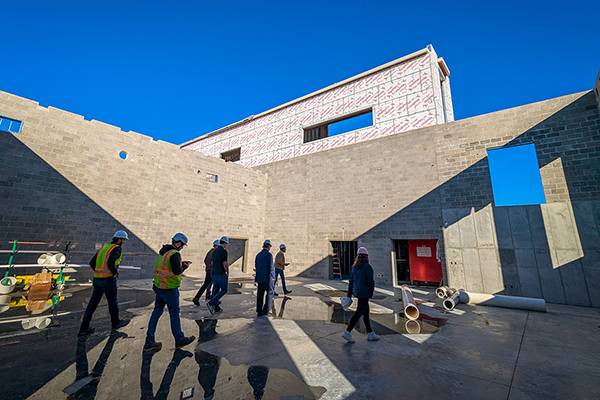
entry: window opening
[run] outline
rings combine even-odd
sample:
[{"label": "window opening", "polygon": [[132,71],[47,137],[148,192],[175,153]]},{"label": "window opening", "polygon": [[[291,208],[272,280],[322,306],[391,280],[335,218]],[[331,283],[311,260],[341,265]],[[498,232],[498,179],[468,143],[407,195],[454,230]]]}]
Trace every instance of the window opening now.
[{"label": "window opening", "polygon": [[235,162],[240,160],[241,154],[241,148],[231,150],[221,153],[221,158],[227,162]]},{"label": "window opening", "polygon": [[0,131],[5,132],[13,133],[16,134],[20,132],[22,126],[22,122],[11,118],[5,117],[0,115]]},{"label": "window opening", "polygon": [[535,146],[534,144],[527,144],[515,146],[493,149],[488,149],[487,154],[494,202],[496,206],[534,205],[538,204],[542,204],[546,203]]},{"label": "window opening", "polygon": [[352,131],[373,125],[373,120],[372,109],[371,109],[357,113],[332,121],[304,129],[304,143],[310,142],[328,137],[337,135]]}]

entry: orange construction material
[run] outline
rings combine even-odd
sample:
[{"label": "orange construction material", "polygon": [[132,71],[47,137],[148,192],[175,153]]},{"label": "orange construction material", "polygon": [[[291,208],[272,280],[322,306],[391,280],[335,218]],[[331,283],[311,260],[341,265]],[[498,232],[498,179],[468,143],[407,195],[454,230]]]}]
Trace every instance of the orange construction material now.
[{"label": "orange construction material", "polygon": [[47,300],[49,296],[51,288],[52,280],[52,273],[46,272],[44,273],[38,273],[33,276],[29,290],[28,297],[27,295],[29,301],[34,301]]}]

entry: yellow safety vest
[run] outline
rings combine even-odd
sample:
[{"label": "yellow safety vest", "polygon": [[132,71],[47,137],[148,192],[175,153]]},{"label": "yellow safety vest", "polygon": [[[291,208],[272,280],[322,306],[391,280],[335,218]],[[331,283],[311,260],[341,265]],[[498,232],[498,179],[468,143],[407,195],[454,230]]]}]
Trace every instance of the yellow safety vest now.
[{"label": "yellow safety vest", "polygon": [[181,276],[174,274],[171,267],[170,259],[174,254],[179,252],[174,249],[167,251],[164,255],[160,255],[156,257],[155,271],[153,281],[154,286],[161,289],[168,289],[179,288],[181,283]]},{"label": "yellow safety vest", "polygon": [[[111,253],[118,245],[111,243],[106,243],[98,253],[96,259],[96,263],[94,273],[94,278],[106,278],[114,276],[108,267],[108,260]],[[118,267],[122,259],[122,254],[115,262],[115,267],[119,268]]]}]

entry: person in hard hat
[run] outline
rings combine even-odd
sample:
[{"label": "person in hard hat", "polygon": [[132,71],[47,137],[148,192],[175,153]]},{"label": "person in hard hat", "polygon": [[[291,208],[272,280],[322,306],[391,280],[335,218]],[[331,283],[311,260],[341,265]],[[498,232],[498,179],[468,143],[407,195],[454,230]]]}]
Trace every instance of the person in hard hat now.
[{"label": "person in hard hat", "polygon": [[[279,247],[280,249],[275,258],[275,284],[277,283],[277,279],[280,275],[283,290],[285,295],[290,294],[292,290],[287,290],[284,272],[286,266],[290,264],[285,262],[286,245],[282,243]],[[274,296],[278,296],[278,292],[274,292]]]},{"label": "person in hard hat", "polygon": [[104,244],[102,248],[94,255],[89,264],[93,271],[93,287],[92,294],[85,311],[81,324],[78,336],[85,336],[94,332],[94,328],[89,327],[94,313],[103,295],[106,296],[113,331],[129,324],[129,320],[123,320],[119,318],[119,311],[117,299],[117,285],[118,267],[122,259],[122,246],[128,239],[128,233],[122,230],[118,230],[114,234],[110,243]]},{"label": "person in hard hat", "polygon": [[219,244],[214,250],[212,256],[212,269],[213,291],[212,297],[206,304],[209,311],[212,315],[216,312],[221,312],[220,301],[223,296],[227,293],[228,287],[228,276],[229,272],[228,255],[226,248],[229,243],[229,238],[226,236],[222,236],[219,240]]},{"label": "person in hard hat", "polygon": [[271,268],[273,264],[273,257],[270,251],[272,246],[270,240],[265,240],[261,251],[255,256],[255,268],[256,272],[255,281],[257,284],[257,295],[256,308],[257,318],[268,314],[269,308],[269,300],[268,298],[269,286],[271,275]]},{"label": "person in hard hat", "polygon": [[200,304],[199,300],[204,292],[206,291],[206,301],[210,300],[211,296],[212,276],[212,255],[214,251],[218,246],[220,241],[218,239],[213,241],[213,246],[207,253],[204,260],[205,268],[205,279],[202,285],[196,294],[193,299],[193,303],[197,306],[201,305]]},{"label": "person in hard hat", "polygon": [[176,233],[172,238],[172,243],[163,245],[156,260],[153,282],[153,289],[155,293],[155,305],[149,321],[144,348],[144,351],[159,351],[163,345],[155,340],[155,333],[157,325],[166,305],[169,311],[171,330],[175,340],[175,347],[179,348],[191,343],[195,340],[194,336],[186,337],[181,329],[179,301],[179,289],[182,279],[181,275],[189,266],[192,263],[188,261],[182,261],[180,252],[188,243],[188,237],[182,233]]},{"label": "person in hard hat", "polygon": [[357,298],[357,308],[342,336],[348,343],[355,343],[351,333],[361,316],[368,334],[366,338],[370,341],[375,341],[379,340],[379,336],[371,329],[370,320],[369,299],[372,298],[374,291],[374,280],[373,267],[369,264],[368,251],[365,247],[359,247],[355,261],[352,267],[347,295],[350,299],[353,296]]}]

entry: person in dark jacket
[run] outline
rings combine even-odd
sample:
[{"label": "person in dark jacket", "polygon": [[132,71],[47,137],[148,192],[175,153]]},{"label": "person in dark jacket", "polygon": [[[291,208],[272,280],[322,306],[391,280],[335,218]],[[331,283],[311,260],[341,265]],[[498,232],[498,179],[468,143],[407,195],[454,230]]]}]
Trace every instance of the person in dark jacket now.
[{"label": "person in dark jacket", "polygon": [[269,285],[271,277],[271,271],[273,263],[273,257],[270,251],[272,245],[271,244],[270,240],[265,240],[261,251],[255,256],[255,268],[256,272],[255,281],[257,284],[257,299],[256,308],[257,316],[260,317],[268,314],[268,299]]},{"label": "person in dark jacket", "polygon": [[371,329],[370,320],[369,299],[373,297],[374,288],[373,267],[369,264],[368,255],[368,250],[364,247],[360,247],[357,252],[357,256],[351,272],[347,296],[351,298],[352,296],[356,297],[358,302],[356,311],[353,315],[347,327],[342,336],[348,343],[354,343],[351,332],[362,315],[369,341],[375,341],[379,340],[379,336]]},{"label": "person in dark jacket", "polygon": [[94,328],[90,327],[90,323],[94,313],[102,297],[106,296],[113,331],[127,325],[129,321],[120,319],[117,298],[117,285],[118,267],[122,259],[122,246],[128,239],[128,235],[126,231],[118,230],[114,234],[111,242],[106,244],[94,255],[89,264],[94,273],[92,294],[85,311],[79,331],[77,336],[86,336],[94,332]]},{"label": "person in dark jacket", "polygon": [[196,294],[193,299],[193,303],[197,306],[201,305],[200,304],[199,300],[204,292],[206,291],[206,301],[209,301],[211,297],[212,275],[212,255],[215,248],[220,244],[218,239],[213,242],[213,246],[207,253],[204,260],[205,268],[205,279],[203,284],[200,288]]}]

